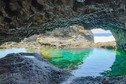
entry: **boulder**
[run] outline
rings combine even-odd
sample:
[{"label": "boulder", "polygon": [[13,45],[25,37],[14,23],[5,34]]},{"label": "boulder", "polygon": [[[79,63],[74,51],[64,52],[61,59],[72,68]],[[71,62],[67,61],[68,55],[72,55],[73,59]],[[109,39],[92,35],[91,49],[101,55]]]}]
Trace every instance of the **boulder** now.
[{"label": "boulder", "polygon": [[13,53],[11,54],[9,54],[3,58],[0,59],[0,84],[125,84],[126,76],[114,77],[115,78],[109,77],[89,77],[91,76],[85,77],[76,77],[71,74],[71,73],[57,68],[52,65],[38,54],[36,53],[16,53],[18,54]]},{"label": "boulder", "polygon": [[0,84],[58,84],[62,81],[66,79],[70,76],[71,76],[71,74],[65,71],[59,69],[50,64],[49,62],[42,58],[39,54],[35,53],[20,53],[16,54],[12,53],[14,54],[9,54],[5,57],[1,59],[0,60]]}]

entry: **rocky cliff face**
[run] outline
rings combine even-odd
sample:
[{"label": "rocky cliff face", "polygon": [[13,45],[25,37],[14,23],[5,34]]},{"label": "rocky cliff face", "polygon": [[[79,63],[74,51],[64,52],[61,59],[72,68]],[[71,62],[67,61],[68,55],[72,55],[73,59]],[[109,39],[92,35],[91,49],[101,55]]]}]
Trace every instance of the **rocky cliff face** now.
[{"label": "rocky cliff face", "polygon": [[[76,16],[80,14],[81,14],[82,10],[84,10],[80,8],[84,5],[82,3],[72,0],[40,0],[11,0],[5,1],[7,0],[1,0],[0,3],[0,27],[1,33],[10,34],[14,34],[14,32],[18,31],[23,28],[20,27],[26,27],[26,28],[30,27],[34,27],[39,28],[42,23],[42,22],[47,21],[47,22],[56,18],[60,18],[63,17],[63,18]],[[77,5],[80,5],[78,8]]]},{"label": "rocky cliff face", "polygon": [[124,29],[125,31],[126,25],[126,1],[124,0],[110,0],[112,1],[106,0],[59,0],[7,0],[9,1],[4,0],[0,0],[0,37],[1,42],[3,42],[11,40],[16,41],[18,40],[19,41],[23,38],[31,35],[45,32],[47,30],[51,30],[54,28],[69,26],[74,24],[78,24],[85,27],[85,28],[90,29],[98,27],[111,30],[115,36],[115,39],[116,37],[118,47],[123,50],[126,49],[126,42],[119,42],[118,40],[122,39],[121,32],[118,33],[119,37],[118,39],[117,32],[115,31],[123,31],[120,29]]},{"label": "rocky cliff face", "polygon": [[[26,27],[25,29],[26,31],[30,27],[39,28],[41,24],[52,21],[57,18],[63,18],[68,20],[71,18],[80,17],[78,16],[88,15],[94,13],[102,14],[103,12],[106,13],[105,15],[107,15],[107,13],[109,13],[108,15],[112,14],[114,14],[110,16],[119,16],[114,18],[118,18],[121,22],[125,22],[125,11],[126,7],[125,5],[126,1],[124,0],[113,0],[110,2],[106,0],[81,0],[83,1],[75,0],[38,0],[7,0],[9,1],[4,0],[0,0],[0,26],[1,34],[16,34],[14,33],[23,29],[22,27]],[[98,17],[97,15],[96,17]],[[102,13],[99,13],[100,12]],[[110,13],[111,12],[113,13]]]}]

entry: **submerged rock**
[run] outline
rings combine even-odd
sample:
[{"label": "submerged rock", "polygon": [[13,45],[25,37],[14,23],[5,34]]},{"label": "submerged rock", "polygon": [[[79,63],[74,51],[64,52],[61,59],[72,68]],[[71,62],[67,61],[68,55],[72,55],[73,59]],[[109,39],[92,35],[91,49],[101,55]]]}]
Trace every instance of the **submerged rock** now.
[{"label": "submerged rock", "polygon": [[49,62],[42,58],[39,54],[35,53],[20,53],[16,54],[12,53],[14,54],[9,54],[5,57],[1,59],[0,60],[0,84],[58,84],[62,81],[66,79],[70,76],[71,76],[71,74],[67,72],[54,67],[55,66],[52,66]]}]

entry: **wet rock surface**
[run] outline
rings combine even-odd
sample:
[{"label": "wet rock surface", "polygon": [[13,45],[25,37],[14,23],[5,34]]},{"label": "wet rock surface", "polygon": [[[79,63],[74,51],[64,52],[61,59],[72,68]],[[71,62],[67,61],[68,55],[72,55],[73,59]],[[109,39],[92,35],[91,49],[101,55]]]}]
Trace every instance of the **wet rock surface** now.
[{"label": "wet rock surface", "polygon": [[0,60],[0,84],[60,84],[60,82],[66,79],[70,76],[71,76],[71,74],[67,72],[54,67],[55,66],[53,66],[47,61],[38,54],[36,53],[19,53],[17,54],[9,54],[5,57],[1,59]]},{"label": "wet rock surface", "polygon": [[125,84],[126,82],[126,76],[114,77],[115,78],[107,77],[76,77],[74,76],[70,73],[66,71],[56,68],[53,66],[39,55],[40,54],[34,53],[16,53],[18,54],[11,53],[13,54],[9,54],[5,57],[0,59],[0,84]]},{"label": "wet rock surface", "polygon": [[105,77],[95,77],[97,78],[93,77],[84,77],[74,78],[68,82],[65,82],[65,84],[126,84],[126,80],[125,82],[126,78],[126,76],[121,76],[119,77],[113,77],[115,78],[107,77],[109,78]]}]

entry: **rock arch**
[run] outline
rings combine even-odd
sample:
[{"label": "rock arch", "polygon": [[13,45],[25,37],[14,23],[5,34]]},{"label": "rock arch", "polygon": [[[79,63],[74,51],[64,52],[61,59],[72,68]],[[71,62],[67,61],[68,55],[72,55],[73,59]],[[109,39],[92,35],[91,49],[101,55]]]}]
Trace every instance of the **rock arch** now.
[{"label": "rock arch", "polygon": [[[83,26],[87,29],[91,29],[101,27],[99,28],[107,29],[111,30],[117,42],[117,45],[118,49],[122,50],[126,50],[126,43],[125,39],[126,35],[126,0],[113,0],[110,2],[106,0],[107,1],[99,0],[95,0],[96,1],[92,3],[94,4],[87,4],[94,0],[86,0],[85,0],[81,2],[77,2],[76,0],[69,0],[69,2],[64,0],[53,0],[49,1],[45,0],[34,0],[38,5],[34,5],[32,4],[33,0],[22,0],[24,1],[17,0],[13,1],[16,2],[12,4],[13,0],[9,0],[9,1],[7,4],[4,0],[0,0],[0,35],[2,36],[1,42],[10,41],[14,40],[15,41],[19,41],[23,38],[30,35],[42,33],[46,31],[47,30],[51,30],[55,28],[69,26],[75,24],[77,24]],[[16,13],[17,14],[13,16],[9,14],[11,12],[13,7],[11,6],[16,6],[13,8],[18,8],[16,9],[14,9]],[[9,9],[4,9],[4,8],[8,8]],[[20,9],[20,11],[16,10],[19,9]],[[7,22],[6,20],[7,18]]]}]

